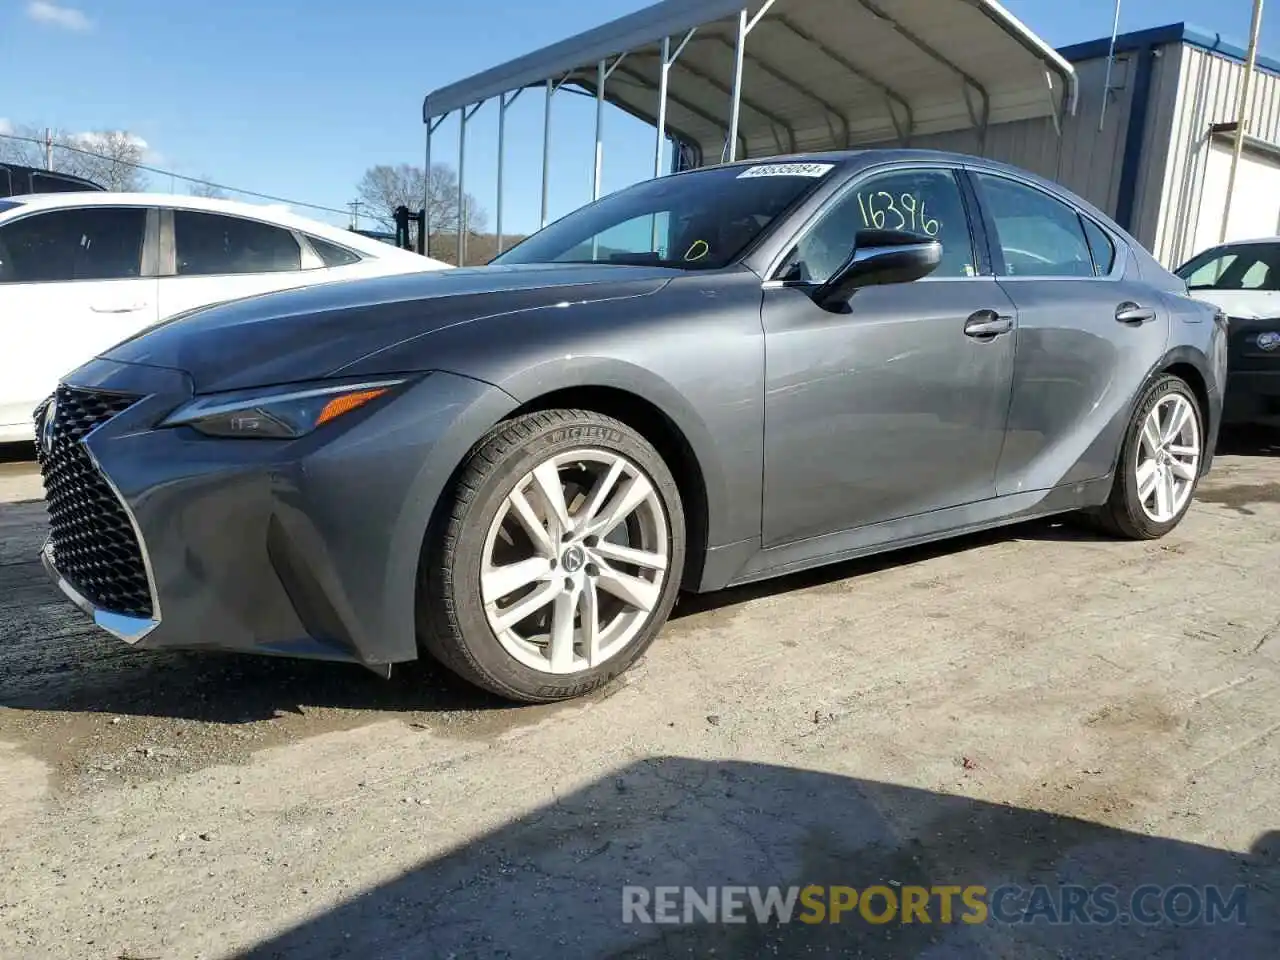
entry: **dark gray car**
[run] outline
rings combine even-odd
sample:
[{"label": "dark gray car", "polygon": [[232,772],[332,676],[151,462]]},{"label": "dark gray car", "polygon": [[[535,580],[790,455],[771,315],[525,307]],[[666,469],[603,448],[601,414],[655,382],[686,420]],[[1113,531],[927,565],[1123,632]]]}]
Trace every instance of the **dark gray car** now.
[{"label": "dark gray car", "polygon": [[1102,213],[1053,184],[988,161],[931,152],[875,150],[740,163],[666,177],[622,190],[549,226],[483,268],[336,284],[248,299],[187,314],[122,344],[70,374],[37,418],[52,532],[43,557],[52,576],[103,627],[136,646],[230,650],[357,662],[383,673],[425,651],[468,679],[508,698],[539,702],[583,694],[618,674],[639,656],[663,626],[679,590],[709,591],[829,562],[1049,514],[1078,512],[1119,536],[1157,538],[1179,523],[1211,461],[1225,377],[1224,321]]}]

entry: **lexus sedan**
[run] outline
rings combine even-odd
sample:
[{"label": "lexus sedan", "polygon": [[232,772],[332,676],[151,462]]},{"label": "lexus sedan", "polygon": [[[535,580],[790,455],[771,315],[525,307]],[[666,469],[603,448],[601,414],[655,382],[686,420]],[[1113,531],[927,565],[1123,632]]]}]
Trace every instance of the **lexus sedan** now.
[{"label": "lexus sedan", "polygon": [[1191,295],[1223,310],[1229,321],[1229,370],[1223,415],[1223,423],[1251,423],[1273,427],[1280,426],[1280,237],[1227,243],[1205,250],[1174,271],[1187,282]]},{"label": "lexus sedan", "polygon": [[590,692],[634,663],[663,627],[679,591],[710,591],[901,546],[1053,514],[1075,513],[1119,537],[1158,538],[1178,525],[1211,461],[1226,372],[1225,322],[1102,213],[1055,185],[1010,167],[957,155],[895,150],[836,153],[721,165],[648,181],[606,197],[555,222],[481,268],[347,282],[257,297],[188,313],[119,344],[70,374],[38,413],[40,454],[52,530],[42,557],[51,576],[102,627],[139,648],[217,649],[355,662],[388,676],[393,665],[427,654],[476,684],[516,701],[551,701]]}]

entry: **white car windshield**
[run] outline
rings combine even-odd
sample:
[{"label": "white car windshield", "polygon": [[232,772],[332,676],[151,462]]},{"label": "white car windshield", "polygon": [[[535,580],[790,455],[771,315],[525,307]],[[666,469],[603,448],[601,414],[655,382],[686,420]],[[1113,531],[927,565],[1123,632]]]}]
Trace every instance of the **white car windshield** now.
[{"label": "white car windshield", "polygon": [[1244,244],[1214,248],[1199,255],[1177,270],[1177,275],[1186,281],[1190,290],[1280,291],[1280,242],[1270,243]]}]

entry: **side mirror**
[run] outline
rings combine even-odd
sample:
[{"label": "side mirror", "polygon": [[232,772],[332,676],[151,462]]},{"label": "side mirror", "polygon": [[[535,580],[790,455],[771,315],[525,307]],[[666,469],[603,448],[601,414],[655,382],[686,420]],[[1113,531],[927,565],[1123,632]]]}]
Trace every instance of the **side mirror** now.
[{"label": "side mirror", "polygon": [[911,282],[929,275],[940,263],[943,251],[941,243],[934,238],[902,231],[867,229],[856,233],[854,248],[849,258],[831,278],[814,291],[814,300],[824,309],[835,309],[846,303],[856,290],[866,286]]}]

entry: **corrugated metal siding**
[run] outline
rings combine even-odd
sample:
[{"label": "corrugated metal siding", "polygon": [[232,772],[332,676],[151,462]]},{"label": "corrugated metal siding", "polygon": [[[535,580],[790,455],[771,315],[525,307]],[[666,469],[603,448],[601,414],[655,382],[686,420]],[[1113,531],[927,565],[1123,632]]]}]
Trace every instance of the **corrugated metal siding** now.
[{"label": "corrugated metal siding", "polygon": [[[1178,265],[1194,254],[1195,228],[1201,214],[1201,192],[1209,150],[1209,129],[1212,124],[1235,122],[1240,85],[1246,69],[1242,63],[1196,48],[1183,46],[1178,66],[1179,95],[1166,128],[1169,147],[1157,227],[1152,238],[1154,255],[1168,266]],[[1248,134],[1269,143],[1280,144],[1280,75],[1258,72],[1254,79],[1246,127]]]},{"label": "corrugated metal siding", "polygon": [[1075,64],[1080,84],[1080,95],[1076,115],[1065,118],[1060,139],[1050,118],[992,125],[989,129],[985,149],[980,149],[977,130],[968,130],[913,138],[912,147],[961,151],[1010,163],[1059,182],[1109,214],[1115,214],[1122,159],[1137,65],[1137,55],[1127,54],[1118,57],[1111,78],[1112,95],[1102,131],[1098,130],[1106,71],[1105,58]]}]

